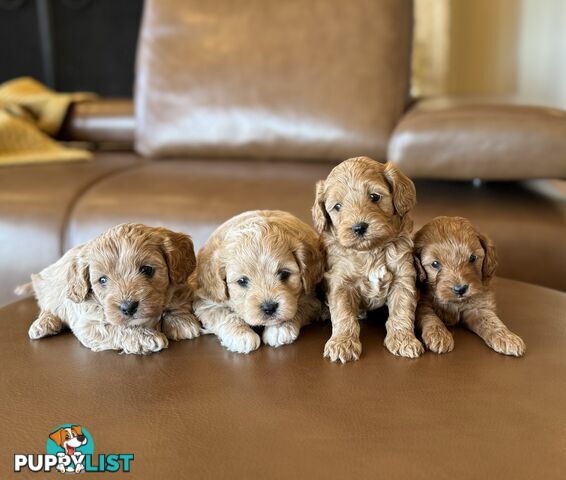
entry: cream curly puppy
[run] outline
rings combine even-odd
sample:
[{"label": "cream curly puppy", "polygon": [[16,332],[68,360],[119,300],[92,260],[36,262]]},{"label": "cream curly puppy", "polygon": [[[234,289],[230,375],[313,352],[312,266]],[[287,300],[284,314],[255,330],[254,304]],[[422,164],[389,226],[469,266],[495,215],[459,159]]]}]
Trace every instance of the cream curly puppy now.
[{"label": "cream curly puppy", "polygon": [[322,278],[324,262],[321,245],[315,230],[287,212],[263,210],[243,213],[227,221],[216,230],[198,254],[196,275],[197,289],[195,301],[195,313],[207,331],[214,333],[228,350],[241,353],[248,353],[260,347],[260,337],[252,327],[263,327],[262,341],[271,346],[277,347],[294,342],[302,326],[321,317],[321,304],[315,295],[315,288]]},{"label": "cream curly puppy", "polygon": [[496,269],[497,263],[495,247],[487,237],[476,230],[467,219],[460,217],[437,217],[420,229],[415,236],[415,262],[418,273],[420,296],[417,309],[417,324],[421,331],[423,340],[428,349],[437,353],[450,352],[454,346],[454,340],[446,325],[454,325],[460,322],[483,339],[487,345],[497,352],[507,355],[521,356],[525,353],[526,347],[522,339],[507,328],[497,315],[494,295],[490,288],[490,283]]},{"label": "cream curly puppy", "polygon": [[413,224],[408,214],[417,201],[414,183],[392,164],[382,164],[368,157],[358,157],[344,161],[333,169],[326,180],[317,182],[316,198],[312,211],[315,228],[319,231],[326,249],[327,261],[325,280],[332,324],[332,336],[325,345],[324,356],[333,361],[345,362],[359,359],[362,350],[359,320],[367,311],[386,305],[389,309],[389,317],[386,323],[385,345],[392,354],[414,358],[422,354],[425,350],[414,334],[414,319],[416,304],[415,269],[413,264],[411,231]]},{"label": "cream curly puppy", "polygon": [[167,347],[169,340],[189,339],[199,335],[200,325],[192,312],[192,292],[187,281],[196,264],[192,241],[189,236],[160,228],[153,228],[138,224],[123,224],[114,227],[87,243],[71,249],[58,261],[32,277],[32,282],[19,288],[16,293],[35,293],[41,312],[29,329],[29,338],[36,339],[59,333],[66,324],[82,344],[94,351],[109,350],[120,350],[125,353],[144,354],[155,352]]}]

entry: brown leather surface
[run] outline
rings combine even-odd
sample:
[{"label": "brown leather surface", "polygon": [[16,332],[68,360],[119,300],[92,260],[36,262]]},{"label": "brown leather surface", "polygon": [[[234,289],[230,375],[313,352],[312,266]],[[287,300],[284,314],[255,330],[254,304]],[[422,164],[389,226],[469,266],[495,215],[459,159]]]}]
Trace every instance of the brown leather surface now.
[{"label": "brown leather surface", "polygon": [[[90,239],[116,223],[134,221],[156,225],[162,224],[174,230],[185,231],[193,236],[196,248],[200,248],[216,227],[235,214],[251,209],[279,209],[289,211],[310,224],[315,182],[326,177],[333,165],[329,163],[318,163],[196,160],[158,160],[100,181],[77,201],[69,226],[66,249]],[[527,184],[488,183],[478,188],[464,182],[417,181],[417,206],[413,214],[416,227],[438,215],[457,215],[467,217],[495,241],[500,257],[499,275],[566,290],[566,252],[563,245],[566,234],[566,191],[559,191],[560,183],[534,182]]]},{"label": "brown leather surface", "polygon": [[237,2],[214,2],[199,0],[147,0],[138,49],[136,80],[136,149],[144,155],[163,156],[190,155],[312,159],[321,158],[343,159],[361,153],[384,159],[389,136],[405,108],[408,90],[412,20],[412,2],[408,0],[296,0],[284,2],[273,0],[244,0]]},{"label": "brown leather surface", "polygon": [[98,156],[91,162],[5,167],[0,170],[0,269],[2,276],[0,283],[0,305],[14,298],[13,291],[15,286],[29,281],[29,275],[40,270],[57,259],[63,253],[62,245],[68,219],[73,205],[77,198],[94,183],[114,171],[129,167],[143,160],[133,155],[109,154]]},{"label": "brown leather surface", "polygon": [[[382,317],[362,321],[363,354],[360,361],[340,366],[322,359],[322,349],[332,330],[328,323],[307,326],[294,344],[276,349],[263,346],[247,357],[225,351],[213,335],[173,344],[166,351],[147,357],[124,356],[113,352],[92,353],[68,333],[33,342],[25,334],[38,309],[32,300],[16,303],[0,310],[1,415],[0,446],[1,478],[43,478],[41,474],[11,474],[14,452],[44,453],[48,433],[64,422],[79,422],[93,435],[96,453],[135,453],[130,478],[235,478],[311,479],[376,478],[401,479],[562,479],[566,468],[566,412],[563,401],[566,396],[566,331],[565,327],[566,294],[512,281],[496,280],[500,318],[525,339],[528,349],[525,358],[508,358],[493,352],[476,336],[460,328],[455,329],[455,351],[441,356],[429,353],[416,360],[393,357],[382,345],[385,331]],[[94,479],[113,476],[92,474]]]},{"label": "brown leather surface", "polygon": [[134,140],[135,122],[132,99],[108,98],[76,103],[70,107],[59,135],[62,140],[66,140],[90,142],[97,144],[117,146],[132,149]]},{"label": "brown leather surface", "polygon": [[388,159],[398,165],[409,175],[415,178],[456,179],[463,180],[477,178],[485,180],[518,180],[538,178],[566,178],[566,112],[554,109],[538,107],[496,104],[468,99],[441,99],[422,100],[400,121],[391,139],[388,151]]}]

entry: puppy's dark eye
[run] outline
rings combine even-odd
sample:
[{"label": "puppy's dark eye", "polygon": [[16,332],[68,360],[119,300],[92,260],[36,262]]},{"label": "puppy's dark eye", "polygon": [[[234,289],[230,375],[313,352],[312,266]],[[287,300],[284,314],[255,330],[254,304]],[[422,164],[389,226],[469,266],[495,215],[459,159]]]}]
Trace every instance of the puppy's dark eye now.
[{"label": "puppy's dark eye", "polygon": [[381,195],[373,193],[369,195],[371,202],[376,203],[380,201],[381,197]]},{"label": "puppy's dark eye", "polygon": [[473,263],[477,260],[477,256],[472,254],[469,258],[469,262],[472,263]]},{"label": "puppy's dark eye", "polygon": [[340,203],[338,203],[334,205],[333,209],[337,211],[340,211],[342,207],[342,204]]},{"label": "puppy's dark eye", "polygon": [[241,277],[241,278],[237,280],[238,285],[244,288],[248,286],[249,282],[249,279],[246,277]]},{"label": "puppy's dark eye", "polygon": [[148,265],[144,265],[139,268],[139,272],[144,275],[150,278],[153,276],[155,270],[154,267]]},{"label": "puppy's dark eye", "polygon": [[290,271],[286,270],[280,270],[278,273],[278,275],[281,281],[285,281],[290,277],[291,273]]},{"label": "puppy's dark eye", "polygon": [[106,285],[108,281],[108,278],[105,276],[103,276],[99,278],[98,282],[102,285]]},{"label": "puppy's dark eye", "polygon": [[438,263],[438,261],[436,261],[436,260],[431,263],[432,268],[437,269],[437,270],[440,269],[441,265],[439,261]]}]

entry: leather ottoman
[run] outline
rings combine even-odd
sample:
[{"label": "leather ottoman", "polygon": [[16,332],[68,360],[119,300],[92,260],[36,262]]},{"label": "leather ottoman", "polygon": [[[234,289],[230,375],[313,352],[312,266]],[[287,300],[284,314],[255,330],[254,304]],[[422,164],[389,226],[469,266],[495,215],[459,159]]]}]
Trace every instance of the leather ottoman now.
[{"label": "leather ottoman", "polygon": [[416,361],[394,357],[382,346],[384,335],[383,314],[379,312],[362,324],[363,355],[359,362],[335,366],[322,358],[323,345],[330,334],[330,323],[307,326],[295,344],[277,349],[265,347],[247,356],[228,353],[212,335],[175,344],[161,353],[145,357],[121,355],[115,352],[91,353],[69,333],[38,341],[29,341],[26,331],[38,310],[31,298],[0,309],[1,415],[1,478],[39,478],[28,470],[13,475],[14,453],[45,453],[48,434],[61,423],[76,423],[88,429],[95,443],[95,454],[126,452],[135,454],[128,477],[139,479],[150,478],[339,478],[440,479],[467,478],[562,479],[566,466],[566,293],[499,278],[496,285],[500,316],[507,325],[525,339],[529,350],[524,358],[508,358],[492,352],[478,337],[462,329],[455,329],[456,350],[443,356],[428,353]]}]

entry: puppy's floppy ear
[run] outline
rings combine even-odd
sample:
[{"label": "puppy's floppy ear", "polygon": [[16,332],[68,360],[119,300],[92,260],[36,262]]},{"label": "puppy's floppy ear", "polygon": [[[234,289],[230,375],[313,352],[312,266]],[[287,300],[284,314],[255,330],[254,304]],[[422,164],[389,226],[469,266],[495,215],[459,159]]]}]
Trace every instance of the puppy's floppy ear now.
[{"label": "puppy's floppy ear", "polygon": [[196,266],[196,261],[193,244],[191,237],[185,234],[174,232],[164,228],[158,228],[162,251],[168,267],[170,280],[174,284],[181,284],[185,282],[189,276],[194,270]]},{"label": "puppy's floppy ear", "polygon": [[416,203],[416,191],[414,183],[394,165],[391,163],[385,163],[384,175],[392,190],[394,207],[398,214],[398,215],[402,217],[414,207]]},{"label": "puppy's floppy ear", "polygon": [[415,269],[417,274],[417,279],[419,283],[422,283],[426,281],[427,277],[426,271],[422,265],[420,257],[420,253],[415,252],[413,256]]},{"label": "puppy's floppy ear", "polygon": [[198,288],[203,292],[205,297],[216,302],[223,302],[229,299],[224,262],[221,257],[221,252],[219,248],[205,246],[199,253],[197,269],[197,280]]},{"label": "puppy's floppy ear", "polygon": [[316,287],[323,278],[325,266],[325,259],[322,245],[318,238],[308,239],[297,239],[293,248],[293,253],[299,266],[302,284],[305,294],[310,295],[314,293]]},{"label": "puppy's floppy ear", "polygon": [[89,267],[87,262],[77,254],[71,261],[67,273],[67,291],[66,293],[68,298],[75,303],[80,303],[85,301],[91,289],[89,274]]},{"label": "puppy's floppy ear", "polygon": [[482,283],[486,285],[490,282],[491,278],[494,276],[497,266],[497,256],[495,247],[492,241],[486,236],[478,232],[478,237],[483,249],[485,254],[482,266]]},{"label": "puppy's floppy ear", "polygon": [[316,185],[315,201],[312,208],[312,215],[314,227],[320,234],[330,226],[331,222],[330,218],[326,210],[325,203],[325,181],[319,180]]},{"label": "puppy's floppy ear", "polygon": [[78,425],[72,425],[71,428],[71,430],[75,432],[78,435],[83,435],[82,431],[82,427]]},{"label": "puppy's floppy ear", "polygon": [[64,437],[64,433],[65,433],[63,428],[60,429],[50,434],[49,437],[52,440],[59,446],[63,446]]}]

